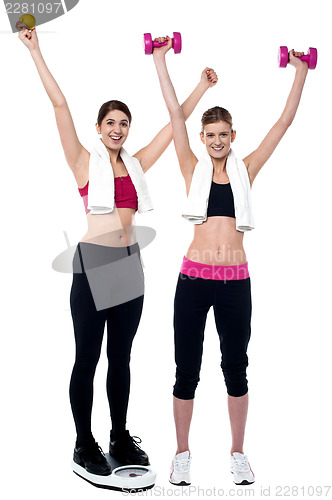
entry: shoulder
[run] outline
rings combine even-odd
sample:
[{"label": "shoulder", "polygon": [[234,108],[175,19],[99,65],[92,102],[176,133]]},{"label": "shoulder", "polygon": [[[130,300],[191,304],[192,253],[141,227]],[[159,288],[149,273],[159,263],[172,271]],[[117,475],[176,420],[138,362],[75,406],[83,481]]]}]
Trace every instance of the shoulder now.
[{"label": "shoulder", "polygon": [[143,165],[142,165],[140,157],[136,155],[130,157],[131,159],[131,160],[137,169],[138,171],[142,171],[144,174],[146,171],[145,169],[144,171]]},{"label": "shoulder", "polygon": [[141,155],[138,153],[136,153],[136,154],[130,157],[136,165],[139,165],[142,169],[143,171],[143,167],[141,163],[142,159],[141,160]]},{"label": "shoulder", "polygon": [[130,157],[130,158],[138,164],[142,165],[141,164],[141,160],[137,154]]},{"label": "shoulder", "polygon": [[74,176],[77,183],[78,188],[81,189],[87,185],[89,178],[89,169],[90,153],[86,150],[85,149],[85,153],[80,159],[80,160],[72,170]]},{"label": "shoulder", "polygon": [[249,158],[253,155],[249,155],[243,159],[242,160],[246,168],[248,175],[250,183],[250,186],[251,188],[254,180],[254,177],[252,173],[252,167],[253,163],[252,158]]}]

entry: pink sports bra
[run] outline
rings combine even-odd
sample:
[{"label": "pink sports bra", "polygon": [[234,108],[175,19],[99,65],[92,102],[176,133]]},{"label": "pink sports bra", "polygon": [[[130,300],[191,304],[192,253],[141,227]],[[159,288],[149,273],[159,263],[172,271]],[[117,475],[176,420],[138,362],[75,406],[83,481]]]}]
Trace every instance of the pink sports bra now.
[{"label": "pink sports bra", "polygon": [[[129,175],[125,176],[119,177],[114,177],[115,197],[115,203],[118,208],[133,208],[136,212],[138,209],[138,202],[137,193],[135,188]],[[87,214],[90,210],[86,207],[88,207],[88,190],[89,180],[86,185],[82,188],[78,188],[80,194],[83,199],[85,210]]]}]

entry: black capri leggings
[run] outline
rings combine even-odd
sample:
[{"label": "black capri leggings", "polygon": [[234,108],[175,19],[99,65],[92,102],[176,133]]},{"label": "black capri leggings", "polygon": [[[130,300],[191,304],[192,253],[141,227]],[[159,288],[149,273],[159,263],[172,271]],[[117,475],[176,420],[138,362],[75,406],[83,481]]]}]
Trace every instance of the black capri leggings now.
[{"label": "black capri leggings", "polygon": [[91,417],[93,398],[93,381],[96,368],[99,359],[105,326],[107,320],[107,353],[108,359],[107,392],[113,431],[120,431],[125,429],[127,409],[130,389],[130,370],[129,366],[132,343],[138,327],[142,311],[144,294],[133,299],[117,305],[100,310],[97,310],[82,258],[82,250],[92,249],[95,260],[100,261],[100,257],[104,258],[108,253],[108,261],[114,264],[118,259],[118,268],[122,259],[127,255],[138,254],[142,277],[143,275],[138,244],[127,247],[113,248],[79,242],[73,260],[73,280],[70,295],[70,303],[74,329],[76,348],[76,357],[70,381],[70,400],[77,433],[77,445],[92,438],[91,425]]},{"label": "black capri leggings", "polygon": [[176,377],[173,394],[177,398],[186,400],[193,399],[199,378],[203,348],[204,332],[207,314],[211,306],[213,307],[216,325],[220,341],[220,347],[222,355],[221,365],[228,394],[237,397],[244,395],[248,390],[246,375],[246,369],[248,365],[247,348],[251,332],[251,287],[250,278],[229,280],[214,280],[188,276],[180,272],[178,279],[174,303],[174,325]]}]

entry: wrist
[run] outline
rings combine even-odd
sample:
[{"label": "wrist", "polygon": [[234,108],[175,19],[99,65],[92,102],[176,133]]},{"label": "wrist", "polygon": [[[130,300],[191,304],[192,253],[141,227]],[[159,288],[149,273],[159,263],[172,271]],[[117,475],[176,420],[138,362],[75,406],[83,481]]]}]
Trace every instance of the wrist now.
[{"label": "wrist", "polygon": [[30,50],[30,53],[32,57],[36,55],[41,55],[40,47],[38,46]]},{"label": "wrist", "polygon": [[165,62],[165,53],[161,52],[162,51],[155,50],[153,53],[153,58],[155,62],[155,63],[160,62]]},{"label": "wrist", "polygon": [[308,66],[306,63],[302,63],[301,65],[296,66],[296,74],[302,75],[306,76],[308,72],[309,67]]},{"label": "wrist", "polygon": [[203,93],[205,93],[208,89],[210,87],[209,82],[205,82],[201,80],[200,81],[197,86],[198,89]]}]

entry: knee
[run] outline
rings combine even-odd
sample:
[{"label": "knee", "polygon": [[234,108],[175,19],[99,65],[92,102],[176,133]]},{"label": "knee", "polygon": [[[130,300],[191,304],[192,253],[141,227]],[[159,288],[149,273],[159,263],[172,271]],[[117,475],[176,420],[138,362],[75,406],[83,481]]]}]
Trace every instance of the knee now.
[{"label": "knee", "polygon": [[127,348],[123,349],[116,348],[115,346],[109,347],[111,346],[108,346],[107,351],[107,355],[109,368],[111,367],[115,369],[119,369],[127,367],[130,365],[131,355],[131,346]]},{"label": "knee", "polygon": [[189,400],[190,399],[194,399],[197,386],[200,379],[199,377],[199,373],[193,374],[186,373],[177,368],[176,371],[176,381],[173,390],[173,395],[179,399]]},{"label": "knee", "polygon": [[235,363],[221,363],[221,367],[223,372],[225,383],[227,388],[227,392],[230,396],[239,397],[245,395],[248,391],[248,384],[246,374],[246,369],[248,365],[248,360],[247,355],[242,361]]},{"label": "knee", "polygon": [[93,375],[95,372],[99,359],[99,355],[95,355],[91,354],[88,356],[79,356],[81,355],[76,356],[75,365],[74,363],[73,371],[74,373],[78,373],[81,375]]}]

